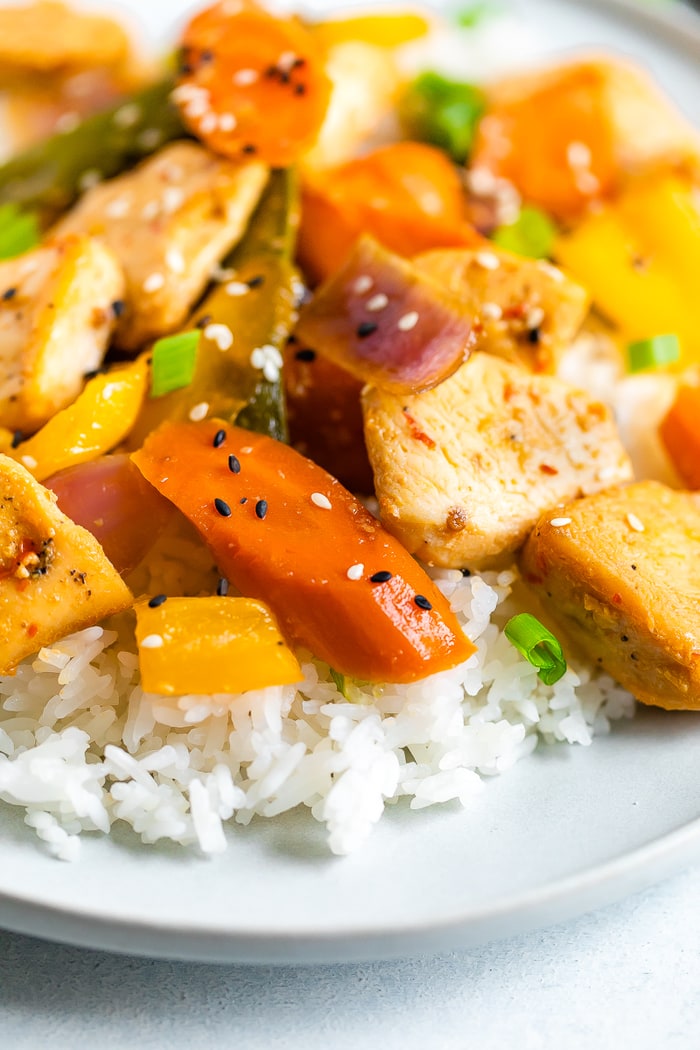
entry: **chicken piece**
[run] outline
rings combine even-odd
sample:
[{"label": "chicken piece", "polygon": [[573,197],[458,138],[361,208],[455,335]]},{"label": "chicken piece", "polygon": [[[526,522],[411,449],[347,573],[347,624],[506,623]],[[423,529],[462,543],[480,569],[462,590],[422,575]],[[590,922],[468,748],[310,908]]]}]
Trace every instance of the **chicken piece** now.
[{"label": "chicken piece", "polygon": [[537,372],[555,372],[562,354],[572,342],[586,315],[589,303],[586,290],[548,262],[521,257],[502,250],[447,249],[424,253],[414,259],[414,265],[468,303],[468,308],[479,320],[481,327],[480,348]]},{"label": "chicken piece", "polygon": [[70,633],[94,624],[105,617],[130,607],[133,600],[130,592],[92,535],[66,517],[55,504],[55,498],[21,466],[8,457],[0,454],[0,674],[10,673],[26,656]]},{"label": "chicken piece", "polygon": [[617,488],[560,506],[542,516],[521,554],[524,577],[583,652],[643,702],[671,709],[700,709],[700,495],[676,491],[654,481],[643,481],[624,488]]},{"label": "chicken piece", "polygon": [[500,556],[520,547],[544,510],[560,502],[632,479],[631,468],[607,407],[583,392],[549,376],[535,376],[495,356],[478,352],[452,376],[433,389],[410,397],[393,395],[373,387],[363,391],[365,434],[383,524],[414,554],[429,564],[453,568],[493,565]]},{"label": "chicken piece", "polygon": [[99,367],[104,357],[115,320],[113,305],[121,300],[124,293],[124,276],[116,257],[101,242],[86,236],[68,236],[45,244],[21,256],[0,262],[0,424],[13,430],[32,431],[37,429],[55,413],[73,401],[83,387],[85,374]]},{"label": "chicken piece", "polygon": [[58,233],[79,232],[100,236],[123,264],[127,280],[126,307],[114,339],[124,349],[133,350],[181,325],[209,282],[214,268],[241,236],[268,178],[268,168],[258,160],[237,163],[218,157],[192,142],[175,142],[124,175],[93,187],[56,227]]}]

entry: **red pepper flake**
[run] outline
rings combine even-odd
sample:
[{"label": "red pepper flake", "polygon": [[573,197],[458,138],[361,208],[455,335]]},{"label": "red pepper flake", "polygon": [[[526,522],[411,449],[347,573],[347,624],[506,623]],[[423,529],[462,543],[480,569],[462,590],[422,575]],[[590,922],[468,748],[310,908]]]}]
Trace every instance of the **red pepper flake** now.
[{"label": "red pepper flake", "polygon": [[616,592],[612,596],[612,602],[617,605],[621,605],[622,603],[622,598],[620,594]]},{"label": "red pepper flake", "polygon": [[542,473],[553,476],[559,473],[558,469],[550,465],[542,463],[539,468]]},{"label": "red pepper flake", "polygon": [[34,638],[38,632],[38,625],[35,623],[30,623],[27,628],[27,636],[30,638]]},{"label": "red pepper flake", "polygon": [[411,432],[411,436],[416,440],[421,442],[429,448],[433,449],[436,447],[436,443],[431,437],[421,430],[419,425],[415,419],[404,408],[403,413],[405,418]]}]

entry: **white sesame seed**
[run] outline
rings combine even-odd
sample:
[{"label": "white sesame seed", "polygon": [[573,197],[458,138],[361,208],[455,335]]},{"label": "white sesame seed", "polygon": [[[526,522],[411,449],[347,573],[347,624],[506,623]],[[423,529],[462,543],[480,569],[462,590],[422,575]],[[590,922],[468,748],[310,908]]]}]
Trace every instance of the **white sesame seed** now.
[{"label": "white sesame seed", "polygon": [[526,318],[526,325],[528,329],[536,329],[541,325],[545,318],[545,312],[543,308],[539,306],[537,306],[530,309]]},{"label": "white sesame seed", "polygon": [[228,349],[233,345],[234,339],[231,329],[226,325],[219,323],[211,323],[206,326],[203,331],[204,336],[215,343],[220,350],[224,351]]},{"label": "white sesame seed", "polygon": [[125,217],[130,212],[131,202],[126,196],[120,196],[109,201],[105,207],[105,215],[110,218],[117,219]]},{"label": "white sesame seed", "polygon": [[163,209],[166,214],[171,214],[180,208],[185,198],[184,192],[180,187],[170,186],[164,189],[162,196],[162,205]]},{"label": "white sesame seed", "polygon": [[272,361],[268,359],[264,364],[262,370],[264,378],[269,382],[277,382],[280,377],[280,368]]},{"label": "white sesame seed", "polygon": [[406,332],[412,330],[418,322],[419,318],[419,314],[415,311],[411,311],[400,317],[397,323],[397,326],[400,331]]},{"label": "white sesame seed", "polygon": [[584,195],[595,194],[600,188],[600,183],[597,177],[588,171],[583,170],[576,173],[575,181],[577,189]]},{"label": "white sesame seed", "polygon": [[487,302],[482,305],[481,311],[482,317],[491,320],[500,320],[503,315],[503,311],[500,305],[494,302]]},{"label": "white sesame seed", "polygon": [[216,264],[209,273],[212,280],[221,283],[231,281],[235,276],[235,269],[228,267],[221,267],[220,265]]},{"label": "white sesame seed", "polygon": [[160,211],[160,207],[159,202],[155,200],[151,200],[144,205],[141,211],[141,217],[144,221],[149,222],[157,217]]},{"label": "white sesame seed", "polygon": [[221,131],[228,132],[233,131],[237,125],[237,121],[233,113],[222,113],[218,119],[218,125]]},{"label": "white sesame seed", "polygon": [[174,273],[181,274],[185,272],[186,266],[184,255],[179,249],[173,247],[167,250],[165,257],[165,262],[168,269]]},{"label": "white sesame seed", "polygon": [[151,649],[161,648],[164,644],[164,640],[162,636],[158,634],[149,634],[140,642],[140,648]]},{"label": "white sesame seed", "polygon": [[497,270],[500,266],[500,261],[497,255],[491,252],[485,251],[480,251],[475,254],[475,262],[484,269],[491,270]]},{"label": "white sesame seed", "polygon": [[163,136],[161,129],[152,127],[144,129],[137,137],[137,143],[140,148],[147,151],[154,150],[160,145]]},{"label": "white sesame seed", "polygon": [[323,494],[319,492],[315,492],[311,494],[311,502],[313,503],[318,507],[322,509],[330,510],[332,507],[331,501]]},{"label": "white sesame seed", "polygon": [[38,461],[33,457],[29,455],[24,455],[20,457],[22,463],[27,469],[32,470],[38,467]]},{"label": "white sesame seed", "polygon": [[550,520],[549,524],[553,527],[557,528],[566,526],[570,524],[572,520],[570,517],[558,517]]},{"label": "white sesame seed", "polygon": [[277,67],[281,70],[288,72],[292,69],[297,59],[296,53],[292,51],[284,51],[279,57],[277,63]]},{"label": "white sesame seed", "polygon": [[356,563],[348,568],[346,575],[349,580],[357,580],[361,579],[364,573],[364,563]]},{"label": "white sesame seed", "polygon": [[236,281],[232,281],[225,286],[225,290],[228,295],[236,297],[237,296],[242,296],[248,294],[250,290],[249,286],[244,282]]},{"label": "white sesame seed", "polygon": [[266,357],[264,350],[261,346],[252,350],[249,361],[252,367],[256,369],[263,369],[265,363]]},{"label": "white sesame seed", "polygon": [[200,402],[191,409],[189,413],[189,419],[195,422],[203,421],[207,416],[209,409],[209,404],[206,402]]},{"label": "white sesame seed", "polygon": [[562,271],[547,261],[542,260],[538,262],[538,267],[541,271],[549,276],[553,280],[557,282],[561,282],[565,279]]},{"label": "white sesame seed", "polygon": [[201,93],[201,89],[196,85],[188,83],[184,83],[175,87],[171,93],[171,98],[174,103],[186,103],[196,97]]},{"label": "white sesame seed", "polygon": [[356,294],[361,295],[369,292],[373,285],[373,279],[368,275],[360,275],[355,281],[353,285],[353,290]]},{"label": "white sesame seed", "polygon": [[74,111],[67,111],[59,116],[55,124],[55,129],[58,133],[65,134],[71,132],[77,128],[81,121],[79,114]]},{"label": "white sesame seed", "polygon": [[467,172],[467,178],[469,187],[472,193],[477,196],[484,197],[491,195],[496,190],[496,178],[493,174],[490,169],[483,167],[476,167]]},{"label": "white sesame seed", "polygon": [[[215,114],[206,111],[201,117],[199,129],[203,134],[210,134],[216,130],[218,125],[218,120]],[[195,114],[188,114],[193,116]]]},{"label": "white sesame seed", "polygon": [[577,169],[585,169],[590,167],[592,158],[591,151],[589,147],[584,143],[579,141],[572,141],[567,148],[567,160],[570,167]]},{"label": "white sesame seed", "polygon": [[96,169],[89,169],[82,173],[78,180],[78,186],[81,191],[84,192],[96,186],[102,180],[102,173]]},{"label": "white sesame seed", "polygon": [[233,83],[238,86],[248,86],[256,82],[259,78],[259,74],[257,70],[250,68],[245,68],[237,71],[233,74],[232,79]]},{"label": "white sesame seed", "polygon": [[127,103],[118,109],[114,115],[113,119],[115,124],[119,127],[124,128],[129,128],[134,126],[141,118],[142,112],[140,106],[136,103]]},{"label": "white sesame seed", "polygon": [[163,287],[165,283],[165,279],[162,273],[156,272],[152,272],[144,281],[142,287],[144,292],[151,293],[157,291]]},{"label": "white sesame seed", "polygon": [[383,293],[378,293],[369,299],[366,305],[366,309],[371,312],[379,311],[383,309],[387,306],[389,301],[387,296]]},{"label": "white sesame seed", "polygon": [[645,526],[637,515],[630,511],[626,516],[627,521],[631,529],[637,532],[645,532]]}]

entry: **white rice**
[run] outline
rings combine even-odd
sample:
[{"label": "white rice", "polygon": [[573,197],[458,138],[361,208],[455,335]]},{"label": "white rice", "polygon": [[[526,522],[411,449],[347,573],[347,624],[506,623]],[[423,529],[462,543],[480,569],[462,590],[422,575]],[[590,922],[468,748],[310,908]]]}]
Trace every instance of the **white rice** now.
[{"label": "white rice", "polygon": [[500,630],[505,620],[523,606],[512,595],[516,571],[462,577],[458,571],[439,571],[433,574],[478,650],[464,665],[408,685],[359,686],[349,681],[342,696],[325,666],[309,659],[303,665],[305,679],[301,687],[276,687],[239,695],[164,697],[145,694],[139,685],[137,656],[128,617],[115,619],[116,629],[95,626],[62,640],[21,665],[15,676],[0,677],[0,800],[25,808],[25,820],[55,857],[70,861],[78,856],[82,832],[107,832],[118,819],[127,822],[146,844],[166,838],[211,855],[227,848],[223,824],[247,825],[254,816],[272,818],[301,805],[326,826],[330,851],[346,855],[365,842],[387,805],[408,797],[412,810],[450,801],[468,807],[484,788],[484,778],[506,771],[543,741],[588,745],[596,733],[608,733],[611,720],[633,714],[633,699],[609,678],[573,664],[554,687],[543,686],[533,667],[518,655]]}]

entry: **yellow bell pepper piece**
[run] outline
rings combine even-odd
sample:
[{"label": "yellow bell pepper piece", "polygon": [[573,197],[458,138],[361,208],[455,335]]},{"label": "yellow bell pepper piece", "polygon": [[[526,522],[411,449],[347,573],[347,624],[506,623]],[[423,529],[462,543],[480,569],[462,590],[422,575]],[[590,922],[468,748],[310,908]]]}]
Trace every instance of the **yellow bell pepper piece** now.
[{"label": "yellow bell pepper piece", "polygon": [[133,362],[96,376],[88,382],[76,400],[49,420],[37,433],[8,453],[27,468],[41,482],[63,468],[94,459],[116,447],[130,432],[139,414],[148,388],[149,370],[146,358],[142,356]]},{"label": "yellow bell pepper piece", "polygon": [[596,307],[618,326],[627,340],[643,339],[666,333],[678,334],[681,346],[680,369],[700,361],[700,311],[697,294],[697,275],[700,270],[700,211],[693,195],[693,187],[679,175],[663,174],[634,183],[614,202],[583,220],[573,231],[560,237],[555,246],[555,258],[589,289]]},{"label": "yellow bell pepper piece", "polygon": [[328,48],[352,41],[361,42],[379,47],[392,48],[398,47],[427,35],[430,29],[430,17],[416,11],[396,11],[388,10],[380,13],[351,16],[324,21],[311,27],[316,37],[324,47]]},{"label": "yellow bell pepper piece", "polygon": [[255,689],[299,682],[304,678],[298,660],[285,642],[270,611],[264,603],[243,597],[174,597],[153,608],[145,601],[136,605],[137,624],[136,629],[142,684],[144,691],[163,695],[186,694],[236,694]]}]

